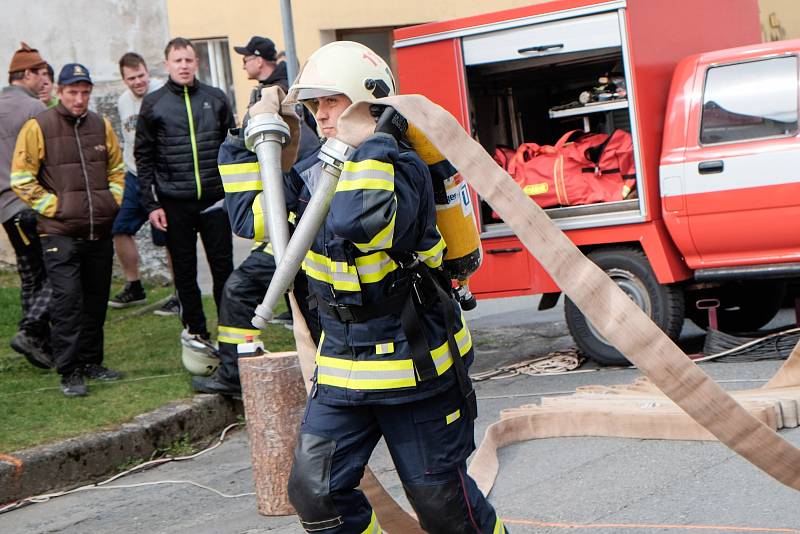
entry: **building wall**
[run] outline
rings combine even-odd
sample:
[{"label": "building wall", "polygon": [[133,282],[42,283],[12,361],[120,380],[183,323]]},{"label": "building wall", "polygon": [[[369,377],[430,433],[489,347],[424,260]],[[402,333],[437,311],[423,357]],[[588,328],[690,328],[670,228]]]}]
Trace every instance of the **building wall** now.
[{"label": "building wall", "polygon": [[[8,64],[22,41],[39,50],[44,59],[53,65],[57,77],[60,69],[65,63],[80,62],[89,69],[95,84],[91,107],[109,117],[119,133],[116,99],[125,88],[119,77],[118,60],[125,52],[136,51],[142,55],[156,75],[163,74],[163,49],[167,42],[169,33],[166,15],[166,0],[73,0],[66,2],[25,0],[2,0],[2,15],[0,19],[0,86],[7,85]],[[143,275],[151,271],[157,274],[165,271],[161,251],[150,252],[145,238],[140,243]],[[0,232],[0,263],[15,263],[14,254],[4,232]],[[141,233],[147,233],[146,224]]]},{"label": "building wall", "polygon": [[[336,30],[408,25],[472,15],[541,2],[545,0],[472,0],[468,2],[461,0],[404,0],[400,2],[369,2],[358,0],[339,1],[304,0],[292,2],[293,18],[298,58],[301,63],[321,45],[334,40]],[[245,45],[252,35],[261,35],[273,39],[279,49],[284,48],[279,1],[255,2],[240,0],[228,0],[226,9],[220,9],[218,0],[167,0],[171,35],[192,38],[227,37],[229,41],[237,102],[246,102],[254,82],[248,80],[242,68],[241,57],[231,47]],[[238,109],[240,116],[244,110]]]},{"label": "building wall", "polygon": [[800,6],[796,0],[760,0],[761,18],[763,37],[765,41],[800,38]]}]

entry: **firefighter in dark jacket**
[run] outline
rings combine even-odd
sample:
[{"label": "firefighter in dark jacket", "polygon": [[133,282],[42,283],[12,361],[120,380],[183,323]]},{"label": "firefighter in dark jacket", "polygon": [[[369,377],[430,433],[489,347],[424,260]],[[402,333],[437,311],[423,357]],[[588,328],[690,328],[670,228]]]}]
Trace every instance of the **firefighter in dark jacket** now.
[{"label": "firefighter in dark jacket", "polygon": [[184,330],[180,336],[184,347],[200,351],[208,350],[210,337],[202,307],[201,295],[197,280],[197,261],[196,240],[198,232],[202,239],[212,276],[214,297],[219,310],[223,286],[232,270],[232,238],[228,221],[221,204],[224,194],[217,164],[217,154],[228,130],[234,126],[234,120],[225,94],[220,90],[204,84],[195,78],[198,67],[197,56],[191,41],[175,37],[165,48],[165,64],[170,77],[165,85],[144,98],[137,123],[134,153],[140,180],[143,207],[148,211],[150,221],[156,228],[167,232],[167,246],[172,259],[174,277]]},{"label": "firefighter in dark jacket", "polygon": [[[317,353],[315,381],[301,426],[289,486],[289,496],[305,530],[331,533],[379,533],[382,528],[364,495],[357,488],[371,453],[381,436],[385,439],[409,500],[425,530],[434,533],[505,533],[505,527],[466,471],[466,459],[474,449],[475,396],[465,372],[473,357],[471,336],[440,269],[446,246],[436,227],[432,185],[428,167],[405,142],[402,121],[390,107],[381,113],[374,134],[358,147],[345,164],[326,219],[303,263],[311,294],[318,308],[322,331]],[[313,110],[322,135],[336,138],[338,117],[353,102],[394,94],[395,83],[387,64],[369,49],[356,43],[334,42],[312,54],[288,96]],[[300,218],[321,169],[321,161],[296,164],[287,177],[287,206],[297,206]],[[259,210],[252,193],[226,196],[229,209],[239,226],[246,227]]]},{"label": "firefighter in dark jacket", "polygon": [[11,187],[38,214],[37,229],[41,237],[44,264],[52,287],[52,296],[50,301],[51,341],[55,366],[61,377],[61,391],[68,396],[82,396],[87,394],[85,378],[108,380],[119,378],[121,374],[103,366],[103,331],[111,280],[113,250],[110,230],[121,202],[124,185],[124,166],[118,140],[108,120],[87,109],[93,85],[87,69],[80,64],[68,64],[63,67],[58,80],[59,105],[42,113],[25,123],[18,137],[12,164]]}]

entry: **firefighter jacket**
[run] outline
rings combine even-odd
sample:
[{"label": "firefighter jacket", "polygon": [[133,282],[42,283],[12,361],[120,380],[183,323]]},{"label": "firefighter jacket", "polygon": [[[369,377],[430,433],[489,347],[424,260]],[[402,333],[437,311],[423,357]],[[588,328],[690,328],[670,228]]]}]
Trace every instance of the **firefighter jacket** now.
[{"label": "firefighter jacket", "polygon": [[121,202],[124,188],[124,166],[118,140],[108,120],[90,111],[80,117],[76,117],[60,104],[25,123],[19,133],[12,163],[11,187],[24,202],[38,212],[38,230],[40,234],[50,234],[91,239],[100,239],[108,236]]},{"label": "firefighter jacket", "polygon": [[[412,252],[430,270],[440,269],[446,246],[436,226],[432,185],[428,168],[412,150],[401,151],[393,137],[377,133],[363,143],[345,164],[327,217],[304,261],[303,268],[309,280],[309,293],[327,309],[336,308],[343,310],[378,307],[386,301],[388,313],[362,321],[343,320],[320,310],[320,320],[323,331],[317,354],[316,393],[324,403],[338,405],[404,403],[429,397],[454,386],[453,360],[447,341],[445,314],[455,315],[454,338],[461,356],[468,365],[472,359],[472,344],[470,334],[454,300],[432,302],[418,315],[424,340],[430,349],[428,365],[434,370],[434,376],[422,381],[412,353],[411,343],[401,323],[399,312],[389,305],[411,275],[392,258]],[[247,237],[257,235],[260,190],[243,191],[247,183],[257,179],[257,163],[251,167],[237,167],[238,173],[223,171],[227,204],[235,233]],[[284,192],[288,208],[300,217],[321,172],[321,163],[312,158],[300,162],[286,175]]]},{"label": "firefighter jacket", "polygon": [[160,207],[155,197],[161,198],[206,200],[214,202],[223,198],[223,191],[217,167],[217,155],[228,129],[234,127],[234,120],[226,96],[222,91],[195,80],[194,84],[185,86],[177,84],[170,79],[159,89],[145,96],[141,107],[137,124],[134,151],[143,205],[148,213]]}]

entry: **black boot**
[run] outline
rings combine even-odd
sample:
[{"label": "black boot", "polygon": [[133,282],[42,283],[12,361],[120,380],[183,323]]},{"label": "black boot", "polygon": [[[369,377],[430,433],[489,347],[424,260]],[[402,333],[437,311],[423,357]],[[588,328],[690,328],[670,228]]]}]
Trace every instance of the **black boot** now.
[{"label": "black boot", "polygon": [[223,380],[215,373],[208,377],[194,376],[191,384],[194,391],[201,393],[220,394],[237,398],[241,398],[241,388],[239,385],[231,384]]}]

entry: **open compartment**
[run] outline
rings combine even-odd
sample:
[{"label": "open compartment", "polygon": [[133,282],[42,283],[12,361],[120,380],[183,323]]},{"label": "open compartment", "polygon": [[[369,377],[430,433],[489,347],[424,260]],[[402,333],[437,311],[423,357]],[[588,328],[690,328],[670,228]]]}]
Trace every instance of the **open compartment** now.
[{"label": "open compartment", "polygon": [[[612,45],[525,58],[488,61],[470,65],[467,61],[466,73],[472,134],[491,155],[498,146],[514,150],[524,143],[553,146],[565,133],[575,130],[586,132],[611,134],[616,128],[631,133],[631,120],[627,78],[621,45],[617,45],[612,41]],[[616,222],[621,215],[638,216],[642,210],[635,185],[629,193],[617,200],[547,207],[545,212],[563,228],[602,226]],[[507,234],[506,226],[485,202],[480,200],[481,229],[484,237]],[[519,53],[526,53],[530,47],[535,53],[563,49],[562,43],[525,47],[525,41],[518,39],[512,47]],[[465,43],[465,55],[469,60],[469,49],[479,43]],[[639,185],[632,178],[629,183]],[[634,157],[631,150],[631,166]]]}]

